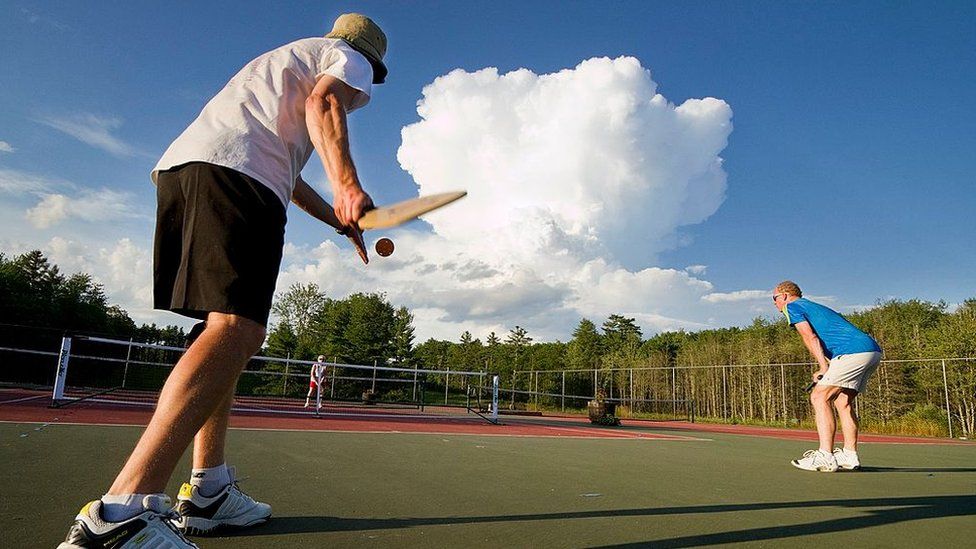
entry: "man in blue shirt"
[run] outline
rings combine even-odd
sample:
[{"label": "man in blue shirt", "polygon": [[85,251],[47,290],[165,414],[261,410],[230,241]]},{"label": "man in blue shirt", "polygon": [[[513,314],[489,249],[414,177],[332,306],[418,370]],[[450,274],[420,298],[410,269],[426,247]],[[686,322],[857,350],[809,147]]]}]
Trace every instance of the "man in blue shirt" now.
[{"label": "man in blue shirt", "polygon": [[[881,349],[875,340],[852,324],[838,313],[824,306],[803,298],[801,289],[793,281],[785,281],[776,286],[773,296],[774,304],[787,318],[790,325],[795,327],[809,351],[819,365],[819,370],[813,374],[814,387],[811,393],[820,445],[819,449],[805,452],[803,457],[791,463],[798,468],[814,471],[833,472],[839,468],[858,469],[860,465],[857,453],[858,421],[853,405],[857,395],[862,391],[881,360]],[[844,440],[844,448],[833,449],[836,426],[834,408],[840,419]]]}]

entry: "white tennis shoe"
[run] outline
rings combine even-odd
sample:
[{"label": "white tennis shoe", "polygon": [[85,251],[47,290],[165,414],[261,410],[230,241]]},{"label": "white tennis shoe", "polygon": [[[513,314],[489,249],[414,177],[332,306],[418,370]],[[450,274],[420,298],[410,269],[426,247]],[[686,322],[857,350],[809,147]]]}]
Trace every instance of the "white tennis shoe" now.
[{"label": "white tennis shoe", "polygon": [[217,530],[245,528],[263,523],[271,516],[271,506],[257,501],[241,491],[237,484],[234,468],[230,468],[231,482],[216,494],[208,497],[201,494],[196,486],[184,482],[179,492],[176,510],[178,517],[172,522],[176,527],[188,535],[204,535],[212,533]]},{"label": "white tennis shoe", "polygon": [[75,522],[70,529],[64,542],[59,545],[57,549],[77,549],[97,547],[109,547],[122,549],[139,548],[168,549],[194,549],[198,547],[185,538],[170,522],[176,515],[170,506],[170,499],[162,495],[149,495],[144,498],[142,503],[144,511],[128,519],[117,522],[109,522],[103,519],[101,514],[102,502],[98,499],[85,505],[76,517]]},{"label": "white tennis shoe", "polygon": [[833,455],[840,469],[851,470],[856,470],[860,469],[860,464],[857,452],[844,449],[845,448],[837,448],[833,451]]},{"label": "white tennis shoe", "polygon": [[833,472],[838,469],[838,465],[837,461],[832,453],[824,451],[818,449],[806,451],[800,459],[791,461],[792,465],[800,469],[812,471],[827,472]]}]

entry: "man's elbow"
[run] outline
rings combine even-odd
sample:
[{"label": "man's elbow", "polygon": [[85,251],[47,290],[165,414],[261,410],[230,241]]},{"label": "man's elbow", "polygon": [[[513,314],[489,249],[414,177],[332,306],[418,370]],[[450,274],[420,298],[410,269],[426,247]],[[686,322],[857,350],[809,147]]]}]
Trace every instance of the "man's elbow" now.
[{"label": "man's elbow", "polygon": [[305,103],[306,113],[313,113],[321,116],[339,107],[340,103],[338,97],[327,91],[323,93],[313,93],[308,96]]}]

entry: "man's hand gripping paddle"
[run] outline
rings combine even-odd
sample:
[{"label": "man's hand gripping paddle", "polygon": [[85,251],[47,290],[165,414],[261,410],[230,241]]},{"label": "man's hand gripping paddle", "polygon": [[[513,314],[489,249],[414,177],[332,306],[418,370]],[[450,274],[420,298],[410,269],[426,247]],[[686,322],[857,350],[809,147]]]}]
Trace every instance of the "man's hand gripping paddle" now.
[{"label": "man's hand gripping paddle", "polygon": [[371,229],[391,228],[403,224],[429,212],[438,209],[466,196],[466,191],[454,191],[418,197],[390,205],[371,209],[365,212],[360,218],[356,227],[344,227],[336,230],[341,234],[345,235],[352,241],[364,263],[368,263],[362,232]]},{"label": "man's hand gripping paddle", "polygon": [[816,381],[812,381],[806,385],[804,389],[806,392],[810,392],[817,384],[817,382],[823,378],[823,375],[818,375]]}]

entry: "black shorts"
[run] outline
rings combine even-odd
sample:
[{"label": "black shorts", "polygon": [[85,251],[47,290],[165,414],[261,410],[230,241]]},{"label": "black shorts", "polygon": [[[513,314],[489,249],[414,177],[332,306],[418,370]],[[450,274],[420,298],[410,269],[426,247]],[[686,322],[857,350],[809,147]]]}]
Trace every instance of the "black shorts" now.
[{"label": "black shorts", "polygon": [[205,320],[209,311],[239,315],[266,326],[282,256],[286,218],[285,209],[275,193],[255,179],[231,169],[202,162],[193,162],[159,173],[157,179],[157,220],[154,245],[154,307]]}]

